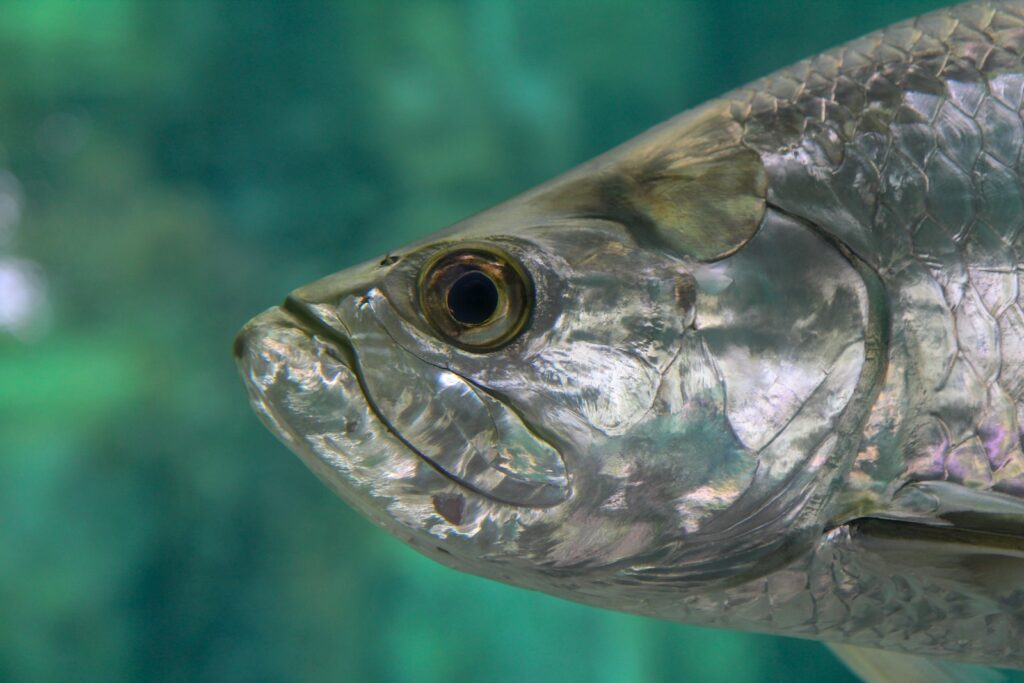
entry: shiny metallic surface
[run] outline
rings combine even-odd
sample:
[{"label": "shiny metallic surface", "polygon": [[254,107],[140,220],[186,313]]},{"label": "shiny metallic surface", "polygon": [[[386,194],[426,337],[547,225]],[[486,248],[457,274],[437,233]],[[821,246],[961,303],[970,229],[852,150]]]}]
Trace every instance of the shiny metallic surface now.
[{"label": "shiny metallic surface", "polygon": [[[1024,2],[977,2],[919,17],[820,55],[686,113],[565,175],[383,260],[329,276],[251,321],[239,335],[236,353],[253,405],[266,424],[332,488],[376,523],[442,563],[473,573],[599,606],[689,622],[763,631],[1020,668],[1024,635],[1024,313],[1019,274],[1024,260],[1024,123]],[[420,308],[422,266],[461,244],[488,244],[520,263],[534,285],[529,320],[511,343],[483,353],[451,345]]]}]

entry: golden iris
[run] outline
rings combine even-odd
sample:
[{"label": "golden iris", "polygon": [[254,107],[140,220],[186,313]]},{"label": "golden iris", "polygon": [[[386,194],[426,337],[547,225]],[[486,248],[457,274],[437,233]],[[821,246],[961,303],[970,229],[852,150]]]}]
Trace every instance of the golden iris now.
[{"label": "golden iris", "polygon": [[523,329],[529,316],[532,284],[522,267],[507,254],[489,245],[465,244],[437,254],[427,262],[421,272],[419,286],[421,307],[427,320],[443,338],[467,350],[480,352],[494,350],[514,339]]}]

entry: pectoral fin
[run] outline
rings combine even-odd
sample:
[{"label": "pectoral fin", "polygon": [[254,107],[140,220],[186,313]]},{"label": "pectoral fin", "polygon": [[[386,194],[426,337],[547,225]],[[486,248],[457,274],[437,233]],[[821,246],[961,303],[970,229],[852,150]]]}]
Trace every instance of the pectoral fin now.
[{"label": "pectoral fin", "polygon": [[1024,538],[1024,501],[1015,497],[991,491],[981,491],[946,481],[915,482],[905,486],[896,494],[889,508],[866,516],[873,518],[905,522],[965,531],[975,531],[988,534],[1001,534]]},{"label": "pectoral fin", "polygon": [[852,546],[875,557],[893,571],[909,572],[916,576],[955,582],[974,594],[999,601],[1009,600],[1014,586],[1024,585],[1024,502],[1011,496],[993,492],[976,490],[945,481],[913,483],[902,488],[888,508],[847,522]]},{"label": "pectoral fin", "polygon": [[[907,649],[1007,666],[1019,666],[1019,618],[1016,614],[1024,585],[1024,503],[1009,495],[976,490],[947,482],[920,482],[905,486],[885,509],[848,520],[832,529],[823,548],[838,569],[856,583],[865,601],[879,609],[873,621],[870,610],[859,612],[865,623],[849,634],[869,638],[872,623],[887,637],[876,640],[898,648],[902,634],[927,632],[930,636],[905,639]],[[944,660],[841,645],[830,645],[847,665],[868,683],[967,682],[1004,680],[997,672]]]},{"label": "pectoral fin", "polygon": [[833,652],[849,669],[866,683],[995,683],[1005,681],[1005,677],[996,671],[981,667],[898,653],[846,645],[829,643],[829,647]]}]

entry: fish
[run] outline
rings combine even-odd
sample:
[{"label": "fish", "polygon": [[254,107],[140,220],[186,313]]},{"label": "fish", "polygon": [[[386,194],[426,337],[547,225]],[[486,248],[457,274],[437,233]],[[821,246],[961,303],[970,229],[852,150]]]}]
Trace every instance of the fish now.
[{"label": "fish", "polygon": [[246,324],[235,339],[234,354],[252,406],[262,422],[332,490],[371,521],[423,554],[451,568],[594,606],[667,620],[825,641],[866,681],[985,680],[985,667],[1024,668],[1024,259],[1024,2],[985,0],[924,14],[813,57],[700,105],[529,191],[408,246],[300,287]]}]

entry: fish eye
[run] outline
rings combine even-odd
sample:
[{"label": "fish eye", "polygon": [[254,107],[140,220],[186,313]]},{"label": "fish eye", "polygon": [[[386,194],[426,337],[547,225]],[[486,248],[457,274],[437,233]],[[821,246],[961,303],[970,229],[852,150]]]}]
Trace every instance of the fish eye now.
[{"label": "fish eye", "polygon": [[420,305],[427,320],[441,337],[466,350],[478,352],[492,351],[511,341],[523,330],[529,317],[532,294],[532,283],[523,268],[506,253],[488,245],[473,244],[442,251],[427,262],[421,272],[419,280]]},{"label": "fish eye", "polygon": [[499,298],[499,293],[496,285],[487,275],[480,271],[470,271],[458,277],[448,290],[447,299],[448,310],[453,319],[459,323],[468,326],[482,324],[489,320],[497,309]]}]

